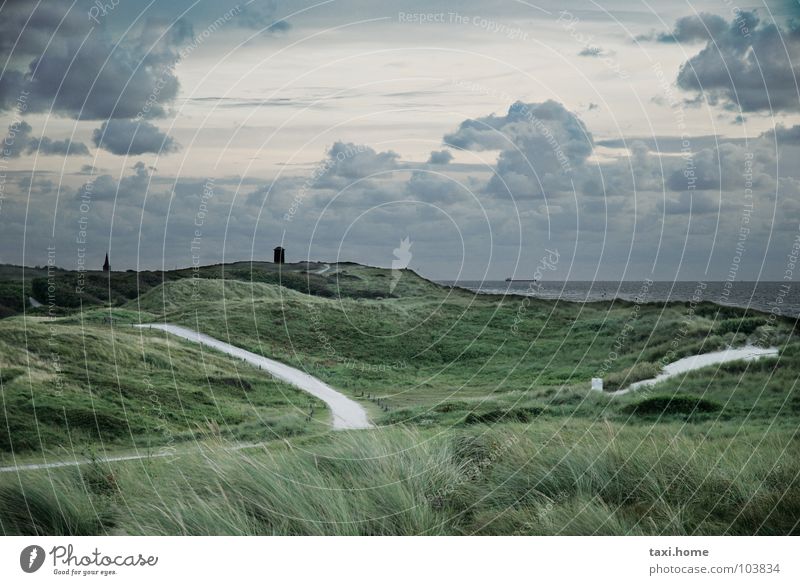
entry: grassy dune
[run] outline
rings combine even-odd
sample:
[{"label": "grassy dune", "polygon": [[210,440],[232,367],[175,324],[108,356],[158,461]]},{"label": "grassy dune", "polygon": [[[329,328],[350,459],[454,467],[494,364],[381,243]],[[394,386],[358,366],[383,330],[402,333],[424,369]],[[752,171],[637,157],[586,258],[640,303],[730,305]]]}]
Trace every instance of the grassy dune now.
[{"label": "grassy dune", "polygon": [[[263,262],[247,277],[248,264],[204,268],[199,278],[185,271],[98,308],[64,312],[59,319],[0,320],[0,378],[7,429],[0,433],[0,451],[33,458],[40,449],[51,454],[164,447],[201,439],[202,453],[179,450],[175,461],[159,459],[0,475],[0,530],[16,534],[782,534],[800,532],[799,349],[791,320],[768,321],[765,315],[712,305],[605,303],[577,304],[475,294],[439,287],[415,275],[347,264],[334,265],[322,275],[312,273],[322,265],[294,265],[281,272]],[[367,405],[378,427],[372,431],[329,433],[324,423],[329,415],[309,397],[239,362],[159,332],[134,329],[131,324],[154,321],[178,323],[304,369]],[[779,346],[780,358],[706,368],[662,383],[653,390],[617,397],[588,390],[588,378],[600,375],[612,389],[656,374],[664,362],[747,342]],[[265,441],[262,447],[231,451],[224,447],[250,440]]]},{"label": "grassy dune", "polygon": [[281,437],[324,428],[323,422],[308,422],[309,406],[314,404],[316,420],[326,416],[320,402],[290,386],[275,381],[246,364],[157,332],[142,331],[122,324],[103,324],[102,315],[87,313],[85,322],[8,319],[0,321],[0,381],[4,419],[0,435],[0,461],[8,461],[12,452],[24,457],[28,452],[44,450],[53,456],[123,448],[143,449],[178,445],[188,440],[201,440],[208,437],[227,437],[250,440]]},{"label": "grassy dune", "polygon": [[800,454],[797,443],[786,433],[776,433],[765,441],[749,434],[735,439],[708,441],[700,437],[682,437],[673,424],[643,429],[604,423],[586,425],[573,423],[507,427],[466,432],[433,433],[396,429],[344,434],[325,444],[299,444],[233,453],[218,451],[180,458],[175,464],[158,461],[91,466],[42,474],[25,473],[21,481],[0,482],[0,526],[6,534],[280,534],[382,535],[402,534],[796,534],[800,508]]},{"label": "grassy dune", "polygon": [[[639,306],[624,302],[581,305],[535,300],[524,306],[519,298],[483,297],[456,290],[389,300],[314,297],[283,288],[239,282],[187,281],[168,284],[129,304],[167,321],[192,327],[250,350],[272,356],[303,369],[357,398],[366,398],[380,407],[384,424],[449,425],[470,422],[526,422],[536,416],[609,417],[624,423],[631,415],[620,407],[638,400],[641,394],[615,398],[587,392],[588,380],[593,376],[605,377],[611,390],[657,374],[662,363],[754,340],[782,347],[781,359],[708,368],[661,384],[658,390],[668,396],[678,392],[704,398],[713,408],[678,412],[667,408],[662,417],[708,425],[726,419],[746,420],[749,426],[795,425],[800,419],[800,396],[793,385],[800,368],[800,345],[794,340],[793,323],[784,320],[770,326],[765,316],[708,304],[699,306],[689,319],[689,308],[682,304]],[[734,323],[742,323],[747,332],[737,330]],[[199,303],[190,301],[193,295],[204,299]]]}]

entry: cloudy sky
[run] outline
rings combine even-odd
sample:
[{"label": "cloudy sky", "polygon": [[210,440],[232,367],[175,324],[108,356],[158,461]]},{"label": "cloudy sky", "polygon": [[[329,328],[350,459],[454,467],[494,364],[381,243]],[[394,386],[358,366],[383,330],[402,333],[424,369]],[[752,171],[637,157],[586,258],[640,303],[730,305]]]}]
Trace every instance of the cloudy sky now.
[{"label": "cloudy sky", "polygon": [[317,2],[258,0],[91,1],[0,0],[0,123],[5,134],[0,159],[0,263],[45,264],[49,253],[58,265],[74,269],[84,254],[90,268],[99,267],[108,249],[115,269],[156,268],[269,258],[275,244],[287,247],[287,260],[343,260],[390,267],[402,239],[411,240],[411,268],[433,279],[529,278],[549,249],[560,254],[555,279],[723,280],[734,270],[739,280],[781,280],[800,231],[800,15],[794,0],[739,4],[734,0],[655,2],[648,0],[549,1],[329,0]]}]

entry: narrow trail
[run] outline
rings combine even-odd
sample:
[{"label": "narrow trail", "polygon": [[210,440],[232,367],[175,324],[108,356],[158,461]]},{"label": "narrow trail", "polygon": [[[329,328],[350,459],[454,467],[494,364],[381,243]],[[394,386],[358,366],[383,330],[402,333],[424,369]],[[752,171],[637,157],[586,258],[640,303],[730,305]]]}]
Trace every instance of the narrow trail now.
[{"label": "narrow trail", "polygon": [[[335,390],[318,379],[300,370],[240,348],[187,328],[169,324],[145,324],[136,327],[161,330],[190,341],[202,344],[243,360],[261,369],[265,370],[274,377],[293,385],[325,402],[332,411],[332,425],[335,430],[364,429],[372,427],[365,409],[358,403]],[[0,474],[26,470],[49,469],[81,465],[89,463],[89,459],[76,459],[67,461],[58,461],[0,467]],[[136,460],[190,453],[191,449],[177,453],[150,453],[99,457],[95,461],[101,463]],[[230,447],[235,450],[252,446],[252,443]]]},{"label": "narrow trail", "polygon": [[658,376],[633,383],[626,388],[613,392],[606,392],[606,394],[614,396],[624,395],[641,388],[652,386],[672,377],[709,366],[740,360],[751,361],[766,357],[777,357],[779,353],[778,347],[764,348],[748,345],[740,348],[733,348],[687,357],[666,365]]},{"label": "narrow trail", "polygon": [[268,372],[276,378],[293,385],[325,402],[333,413],[333,428],[338,430],[371,428],[366,411],[360,404],[330,387],[320,380],[298,369],[248,351],[185,327],[168,324],[149,324],[136,327],[162,330],[190,341],[204,345],[245,361]]},{"label": "narrow trail", "polygon": [[[360,404],[338,392],[318,379],[298,369],[245,350],[182,326],[167,324],[144,324],[136,327],[161,330],[190,341],[202,344],[243,360],[269,373],[274,377],[293,385],[325,402],[333,414],[332,426],[336,430],[373,428],[365,410]],[[751,361],[766,357],[777,357],[779,353],[778,347],[764,348],[749,345],[741,348],[733,348],[687,357],[668,364],[658,376],[633,383],[625,389],[605,393],[614,396],[624,395],[641,388],[651,386],[672,377],[709,366],[740,360]],[[48,469],[82,465],[90,462],[85,459],[70,460],[0,467],[0,474],[27,470]],[[128,461],[190,453],[196,450],[191,449],[175,453],[153,453],[100,457],[95,462],[109,462]],[[255,444],[242,444],[227,448],[233,450],[255,446]]]}]

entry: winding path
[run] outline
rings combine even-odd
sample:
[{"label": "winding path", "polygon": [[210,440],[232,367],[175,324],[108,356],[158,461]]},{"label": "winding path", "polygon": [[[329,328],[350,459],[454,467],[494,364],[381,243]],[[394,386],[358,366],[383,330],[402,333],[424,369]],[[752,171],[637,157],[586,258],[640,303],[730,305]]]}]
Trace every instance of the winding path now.
[{"label": "winding path", "polygon": [[666,365],[658,376],[633,383],[625,389],[605,393],[614,396],[623,395],[643,387],[651,386],[675,376],[705,367],[738,360],[751,361],[766,357],[777,357],[779,353],[778,347],[764,348],[748,345],[740,348],[733,348],[687,357]]},{"label": "winding path", "polygon": [[[229,344],[185,327],[169,324],[143,324],[136,327],[162,330],[193,342],[199,343],[245,361],[261,369],[267,370],[272,376],[293,385],[325,402],[333,412],[333,428],[337,430],[372,428],[366,412],[360,404],[348,398],[316,378],[300,370]],[[672,377],[708,366],[739,360],[751,361],[766,357],[776,357],[780,354],[777,348],[762,348],[749,345],[741,348],[723,350],[687,357],[666,365],[657,377],[633,383],[625,389],[606,393],[612,396],[623,395],[643,387],[651,386]],[[0,473],[27,470],[55,468],[85,464],[89,460],[75,460],[48,463],[26,464],[0,468]],[[123,461],[165,456],[161,454],[145,454],[102,457],[97,460],[103,462]],[[231,449],[243,448],[250,445],[238,445]]]},{"label": "winding path", "polygon": [[[274,377],[293,385],[325,402],[333,413],[332,425],[335,430],[364,429],[372,427],[365,410],[360,404],[348,398],[316,378],[300,370],[242,349],[214,338],[184,327],[168,324],[144,324],[136,327],[162,330],[191,341],[210,347],[247,362],[270,373]],[[0,473],[18,472],[26,470],[49,469],[81,465],[90,462],[86,459],[76,459],[67,461],[58,461],[0,467]],[[95,460],[104,463],[170,456],[191,452],[188,450],[177,453],[151,453],[101,457]],[[254,444],[244,444],[228,447],[233,450],[254,446]]]},{"label": "winding path", "polygon": [[169,324],[145,324],[136,327],[162,330],[193,342],[199,343],[245,361],[261,369],[267,370],[274,377],[295,386],[325,402],[333,413],[333,428],[338,430],[371,428],[366,411],[359,403],[347,397],[316,378],[298,369],[248,351],[185,327]]}]

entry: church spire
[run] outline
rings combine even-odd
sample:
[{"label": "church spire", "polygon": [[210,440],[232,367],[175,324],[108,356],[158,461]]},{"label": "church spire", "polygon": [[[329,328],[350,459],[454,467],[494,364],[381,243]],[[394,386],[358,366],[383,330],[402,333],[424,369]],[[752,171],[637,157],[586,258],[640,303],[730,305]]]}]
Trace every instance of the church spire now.
[{"label": "church spire", "polygon": [[110,266],[108,254],[106,252],[105,259],[103,266],[103,271],[105,272],[109,272],[110,270]]}]

